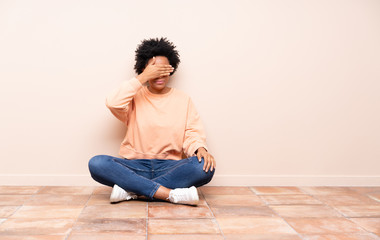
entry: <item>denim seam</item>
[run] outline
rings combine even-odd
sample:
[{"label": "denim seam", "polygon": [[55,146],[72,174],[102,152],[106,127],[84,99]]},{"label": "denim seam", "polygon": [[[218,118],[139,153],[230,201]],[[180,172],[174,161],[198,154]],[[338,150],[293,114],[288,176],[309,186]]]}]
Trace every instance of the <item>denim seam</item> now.
[{"label": "denim seam", "polygon": [[128,168],[131,169],[138,171],[145,172],[151,172],[151,170],[148,170],[140,169],[128,166],[123,164],[122,162],[118,161],[120,159],[114,158],[112,160],[122,165],[123,166]]},{"label": "denim seam", "polygon": [[[155,199],[153,197],[156,192],[161,185],[157,183],[152,180],[154,185],[155,185],[155,186],[151,192],[150,192],[149,196],[151,199]],[[116,158],[112,158],[114,159],[110,159],[118,164],[122,165],[122,166],[127,168],[130,166],[126,166],[124,165],[119,161],[115,161],[119,159]]]},{"label": "denim seam", "polygon": [[[171,172],[181,166],[189,162],[190,162],[189,158],[185,159],[189,161],[185,161],[182,163],[177,165],[173,168],[172,168],[165,174],[163,175],[165,175]],[[161,176],[151,179],[153,181],[158,178],[163,177]],[[166,169],[168,169],[167,167]]]},{"label": "denim seam", "polygon": [[184,164],[190,162],[188,161],[184,161],[184,163],[178,164],[174,166],[163,168],[165,169],[155,170],[155,172],[168,171],[169,169],[169,171],[174,168],[174,169],[178,167],[183,165]]},{"label": "denim seam", "polygon": [[155,199],[153,197],[155,193],[156,193],[158,189],[161,185],[155,182],[154,182],[156,185],[149,195],[150,198],[153,199]]}]

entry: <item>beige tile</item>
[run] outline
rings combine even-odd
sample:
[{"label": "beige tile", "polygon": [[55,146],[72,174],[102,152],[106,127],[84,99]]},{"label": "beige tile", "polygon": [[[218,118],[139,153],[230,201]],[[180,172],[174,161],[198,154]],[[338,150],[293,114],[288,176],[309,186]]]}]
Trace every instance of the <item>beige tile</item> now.
[{"label": "beige tile", "polygon": [[313,235],[302,235],[303,239],[306,240],[377,240],[378,238],[372,234],[366,233],[349,233],[345,234],[333,234]]},{"label": "beige tile", "polygon": [[69,194],[78,195],[89,195],[93,193],[94,187],[90,187],[84,186],[86,187],[76,186],[45,186],[47,187],[43,187],[38,193],[39,194],[62,194],[71,195]]},{"label": "beige tile", "polygon": [[[177,204],[169,203],[171,202],[161,201],[149,201],[148,204],[150,206],[172,206]],[[199,198],[199,204],[198,202],[197,206],[206,206],[208,205],[204,197],[200,195]]]},{"label": "beige tile", "polygon": [[90,196],[88,195],[75,195],[69,194],[71,195],[61,194],[37,194],[33,196],[30,199],[24,203],[24,205],[32,206],[51,205],[67,206],[69,205],[84,206],[88,200]]},{"label": "beige tile", "polygon": [[[86,205],[110,205],[110,195],[106,194],[97,194],[95,195],[91,195],[89,200]],[[114,204],[111,205],[147,205],[147,202],[142,200],[128,200],[130,201],[125,201]]]},{"label": "beige tile", "polygon": [[334,208],[344,215],[346,217],[380,217],[380,205],[357,205],[355,206],[334,206]]},{"label": "beige tile", "polygon": [[7,218],[9,217],[17,211],[21,206],[0,206],[0,218]]},{"label": "beige tile", "polygon": [[380,218],[350,218],[350,220],[356,223],[362,227],[366,230],[380,236]]},{"label": "beige tile", "polygon": [[317,187],[300,187],[301,190],[309,194],[316,195],[348,195],[350,194],[357,195],[357,192],[354,190],[348,187],[321,187],[315,186]]},{"label": "beige tile", "polygon": [[25,201],[26,201],[33,196],[31,195],[0,195],[0,205],[23,205]]},{"label": "beige tile", "polygon": [[129,233],[117,232],[100,232],[95,234],[93,233],[73,233],[69,236],[68,240],[122,240],[146,240],[146,235],[134,235]]},{"label": "beige tile", "polygon": [[212,206],[211,208],[216,218],[217,217],[229,217],[227,216],[233,217],[231,216],[240,217],[244,217],[248,216],[253,217],[272,216],[276,216],[276,215],[273,211],[273,210],[266,206]]},{"label": "beige tile", "polygon": [[379,204],[380,206],[380,202],[378,202],[364,195],[356,194],[357,195],[351,194],[349,195],[315,195],[315,198],[324,203],[330,205],[374,205]]},{"label": "beige tile", "polygon": [[358,225],[344,218],[288,218],[284,220],[286,220],[298,233],[303,234],[322,234],[343,233],[348,233],[363,232],[362,228]]},{"label": "beige tile", "polygon": [[380,193],[371,193],[367,195],[369,196],[367,197],[369,197],[376,201],[380,203]]},{"label": "beige tile", "polygon": [[321,204],[323,203],[319,201],[313,197],[308,195],[302,194],[283,194],[281,195],[260,195],[260,197],[266,204],[271,205],[296,205],[317,204]]},{"label": "beige tile", "polygon": [[149,215],[148,213],[149,218],[212,218],[213,216],[212,212],[210,210],[207,206],[196,206],[176,205],[172,204],[171,206],[149,206]]},{"label": "beige tile", "polygon": [[115,233],[120,233],[140,236],[146,234],[146,219],[138,218],[129,218],[127,219],[78,219],[73,228],[73,234],[80,233],[96,233],[100,232]]},{"label": "beige tile", "polygon": [[3,235],[1,236],[0,234],[0,239],[3,240],[65,240],[67,236],[63,235]]},{"label": "beige tile", "polygon": [[266,187],[262,186],[264,187],[251,187],[252,191],[259,195],[268,195],[285,194],[305,194],[297,187],[290,187],[292,186],[286,187]]},{"label": "beige tile", "polygon": [[[201,192],[199,195],[199,200],[200,202],[204,200],[205,200],[205,198],[203,194]],[[199,188],[198,191],[200,191]]]},{"label": "beige tile", "polygon": [[86,204],[87,205],[109,205],[110,203],[110,195],[106,194],[94,194],[90,196],[90,198]]},{"label": "beige tile", "polygon": [[53,235],[66,235],[69,233],[72,226],[75,220],[71,219],[34,219],[32,222],[31,219],[9,219],[0,225],[0,236],[5,235],[48,235],[46,234]]},{"label": "beige tile", "polygon": [[351,187],[349,188],[359,193],[365,194],[372,193],[380,193],[380,187]]},{"label": "beige tile", "polygon": [[340,213],[336,211],[332,208],[324,205],[272,205],[274,206],[269,206],[282,217],[306,218],[307,217],[319,218],[326,217],[343,217]]},{"label": "beige tile", "polygon": [[151,235],[151,233],[148,237],[148,240],[176,240],[180,239],[181,240],[224,240],[224,238],[222,235],[210,234],[191,234],[193,235],[185,234],[165,235]]},{"label": "beige tile", "polygon": [[149,219],[148,226],[148,233],[151,234],[219,234],[220,232],[216,222],[214,219]]},{"label": "beige tile", "polygon": [[106,194],[110,195],[112,191],[113,188],[108,186],[98,186],[100,187],[95,187],[93,193],[94,194]]},{"label": "beige tile", "polygon": [[201,187],[200,189],[203,194],[212,195],[250,195],[254,194],[249,187],[227,187],[209,186],[203,186],[205,187]]},{"label": "beige tile", "polygon": [[301,240],[301,239],[298,235],[294,234],[225,234],[225,240]]},{"label": "beige tile", "polygon": [[81,212],[83,208],[84,207],[78,206],[22,206],[18,211],[11,216],[11,218],[16,218],[31,219],[29,218],[38,219],[53,218],[64,219],[68,218],[75,219],[78,217]]},{"label": "beige tile", "polygon": [[265,205],[264,203],[258,196],[254,195],[205,195],[205,198],[208,204],[213,206],[217,205],[230,206],[254,206]]},{"label": "beige tile", "polygon": [[147,214],[147,209],[146,205],[130,205],[110,204],[108,205],[100,205],[86,206],[83,210],[79,217],[81,219],[117,219],[138,218],[146,218]]},{"label": "beige tile", "polygon": [[221,229],[224,234],[246,234],[259,235],[268,234],[268,236],[279,234],[285,235],[290,234],[297,234],[283,219],[276,217],[216,217],[217,221]]},{"label": "beige tile", "polygon": [[29,195],[37,193],[42,187],[38,186],[0,186],[0,194],[13,195],[19,195],[17,194],[24,195]]}]

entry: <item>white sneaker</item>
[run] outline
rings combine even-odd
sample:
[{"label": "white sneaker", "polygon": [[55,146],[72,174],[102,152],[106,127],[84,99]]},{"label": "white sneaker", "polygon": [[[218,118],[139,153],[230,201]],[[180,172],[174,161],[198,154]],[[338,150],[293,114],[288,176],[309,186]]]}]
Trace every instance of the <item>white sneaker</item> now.
[{"label": "white sneaker", "polygon": [[121,188],[117,185],[115,184],[113,188],[112,192],[110,196],[110,201],[111,203],[115,203],[127,200],[136,199],[137,199],[137,195],[134,193],[125,191],[125,190]]},{"label": "white sneaker", "polygon": [[171,190],[169,194],[169,198],[168,198],[170,202],[175,203],[185,204],[192,205],[197,205],[199,201],[198,193],[197,189],[193,186],[189,188],[177,188],[173,190]]}]

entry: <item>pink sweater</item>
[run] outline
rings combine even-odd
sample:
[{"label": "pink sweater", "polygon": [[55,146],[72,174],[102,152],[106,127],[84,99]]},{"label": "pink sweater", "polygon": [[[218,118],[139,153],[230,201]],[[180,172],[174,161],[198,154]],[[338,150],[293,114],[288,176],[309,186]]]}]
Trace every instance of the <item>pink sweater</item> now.
[{"label": "pink sweater", "polygon": [[183,151],[188,157],[196,155],[194,153],[199,147],[203,147],[207,149],[205,136],[202,124],[199,116],[190,97],[181,91],[173,88],[167,94],[153,94],[134,77],[131,80],[123,82],[120,87],[107,97],[106,101],[106,105],[117,118],[126,124],[127,128],[126,136],[121,144],[119,154],[125,158],[130,159],[164,159],[181,160]]}]

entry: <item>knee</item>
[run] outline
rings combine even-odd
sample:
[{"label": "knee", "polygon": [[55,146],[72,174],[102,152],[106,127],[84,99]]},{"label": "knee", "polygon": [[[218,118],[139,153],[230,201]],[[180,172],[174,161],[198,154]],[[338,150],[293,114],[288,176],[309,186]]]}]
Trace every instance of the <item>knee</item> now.
[{"label": "knee", "polygon": [[104,164],[105,164],[109,157],[110,156],[102,155],[96,155],[90,159],[88,164],[89,170],[91,174],[95,173],[104,168]]},{"label": "knee", "polygon": [[194,177],[195,176],[197,176],[198,180],[200,183],[200,185],[202,185],[206,184],[211,181],[214,175],[215,171],[215,169],[212,170],[212,172],[210,168],[206,173],[204,169],[203,171],[204,163],[204,162],[203,158],[201,162],[198,161],[197,157],[191,159],[192,163],[191,165],[193,168]]},{"label": "knee", "polygon": [[206,174],[205,172],[205,176],[204,180],[203,185],[209,183],[212,179],[214,175],[215,171],[215,167],[211,172],[210,168],[209,170]]}]

